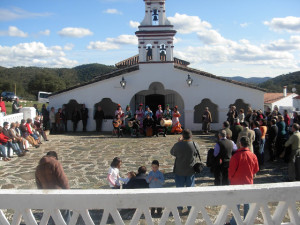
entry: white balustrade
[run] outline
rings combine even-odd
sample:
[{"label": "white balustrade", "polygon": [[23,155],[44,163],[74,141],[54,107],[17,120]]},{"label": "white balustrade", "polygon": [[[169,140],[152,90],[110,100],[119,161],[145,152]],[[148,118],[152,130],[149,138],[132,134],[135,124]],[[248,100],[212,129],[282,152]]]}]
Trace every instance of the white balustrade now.
[{"label": "white balustrade", "polygon": [[[300,225],[300,182],[294,182],[292,183],[280,183],[256,185],[184,188],[173,188],[122,190],[0,190],[0,224],[4,225],[15,224],[20,224],[22,218],[26,224],[34,225],[38,224],[33,213],[35,209],[43,210],[39,225],[46,225],[51,215],[56,224],[62,225],[66,224],[61,215],[59,209],[68,209],[74,211],[69,224],[75,225],[80,215],[86,225],[94,225],[95,223],[90,214],[92,210],[103,210],[101,217],[99,212],[99,221],[97,224],[106,224],[110,214],[113,219],[115,224],[139,224],[142,214],[144,223],[150,225],[156,223],[165,225],[172,215],[173,220],[172,224],[182,224],[184,221],[186,225],[203,224],[204,222],[208,225],[223,225],[226,221],[232,212],[239,225],[249,225],[255,223],[256,218],[260,217],[260,222],[267,225],[284,224]],[[245,203],[250,203],[250,209],[245,220],[242,219],[236,205]],[[191,210],[186,220],[182,221],[181,215],[178,213],[177,206],[192,206]],[[150,210],[151,207],[159,207],[163,208],[163,214],[161,218],[155,220],[151,217]],[[130,221],[123,221],[120,211],[123,209],[135,209],[133,216]],[[7,209],[14,210],[13,218],[11,224],[7,219],[3,210]],[[269,203],[278,203],[274,209],[270,211]],[[201,222],[198,217],[200,212],[202,216]],[[219,206],[220,210],[216,210],[214,206]],[[214,214],[212,222],[211,218],[212,210]],[[208,212],[207,207],[213,207]]]},{"label": "white balustrade", "polygon": [[3,116],[0,117],[0,126],[4,126],[3,125],[4,122],[8,122],[9,124],[13,122],[21,122],[21,121],[23,118],[23,113],[17,113],[15,114],[14,114]]}]

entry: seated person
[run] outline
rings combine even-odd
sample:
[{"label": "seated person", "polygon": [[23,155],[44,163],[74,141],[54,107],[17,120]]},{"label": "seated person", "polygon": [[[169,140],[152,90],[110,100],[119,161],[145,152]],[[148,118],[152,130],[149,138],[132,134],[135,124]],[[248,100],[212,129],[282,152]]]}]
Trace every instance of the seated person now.
[{"label": "seated person", "polygon": [[120,115],[116,115],[114,120],[113,121],[114,131],[116,131],[118,136],[118,137],[123,136],[121,127],[122,125],[122,120],[120,119]]},{"label": "seated person", "polygon": [[26,124],[27,130],[30,135],[31,136],[39,143],[37,144],[41,144],[40,137],[39,139],[38,135],[36,135],[32,127],[32,119],[28,118],[30,119],[27,119],[27,123]]},{"label": "seated person", "polygon": [[138,115],[136,114],[133,115],[135,116],[128,121],[131,121],[132,122],[131,133],[133,136],[134,134],[135,133],[138,138],[140,125],[140,120],[138,119]]},{"label": "seated person", "polygon": [[156,125],[154,119],[149,115],[151,114],[147,114],[146,118],[143,120],[143,125],[145,136],[147,135],[147,129],[151,128],[153,132],[155,129]]},{"label": "seated person", "polygon": [[[20,157],[25,155],[25,154],[19,147],[17,143],[13,143],[12,139],[5,135],[3,131],[3,129],[0,125],[0,144],[5,147],[7,148],[7,155],[10,159],[11,158],[13,157],[10,152],[10,149],[14,149],[12,150]],[[8,157],[3,156],[6,158]]]},{"label": "seated person", "polygon": [[30,135],[27,128],[26,123],[24,119],[21,120],[20,129],[21,133],[23,138],[24,138],[33,146],[37,148],[39,147],[39,145],[37,141]]},{"label": "seated person", "polygon": [[156,123],[155,130],[154,132],[157,137],[158,137],[159,131],[162,130],[163,132],[164,137],[166,137],[167,128],[165,126],[161,126],[160,123],[163,118],[164,114],[163,110],[162,109],[161,105],[158,105],[158,110],[156,112]]},{"label": "seated person", "polygon": [[138,175],[137,173],[136,177],[131,178],[127,185],[124,185],[124,189],[136,189],[145,188],[149,188],[149,184],[147,182],[147,177],[146,172],[147,170],[145,166],[142,166],[138,168]]}]

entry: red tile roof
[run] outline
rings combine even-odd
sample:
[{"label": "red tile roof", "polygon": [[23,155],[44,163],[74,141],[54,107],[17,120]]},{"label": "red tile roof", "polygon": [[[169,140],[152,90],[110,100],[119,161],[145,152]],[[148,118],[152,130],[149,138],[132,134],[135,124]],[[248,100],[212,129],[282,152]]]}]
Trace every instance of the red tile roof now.
[{"label": "red tile roof", "polygon": [[[286,98],[283,95],[283,93],[265,93],[264,96],[264,103],[273,103],[284,98]],[[292,95],[292,93],[287,93],[287,96]]]},{"label": "red tile roof", "polygon": [[300,100],[300,95],[297,96],[292,99],[296,99]]}]

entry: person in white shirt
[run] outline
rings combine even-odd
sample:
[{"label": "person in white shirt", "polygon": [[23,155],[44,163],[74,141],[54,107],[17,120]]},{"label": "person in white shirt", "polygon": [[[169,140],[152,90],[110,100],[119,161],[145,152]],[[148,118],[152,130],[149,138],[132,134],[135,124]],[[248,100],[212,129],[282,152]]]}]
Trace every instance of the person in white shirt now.
[{"label": "person in white shirt", "polygon": [[115,157],[113,160],[109,169],[107,178],[110,186],[113,189],[119,189],[120,187],[120,182],[119,170],[121,166],[122,162],[122,161],[119,157]]}]

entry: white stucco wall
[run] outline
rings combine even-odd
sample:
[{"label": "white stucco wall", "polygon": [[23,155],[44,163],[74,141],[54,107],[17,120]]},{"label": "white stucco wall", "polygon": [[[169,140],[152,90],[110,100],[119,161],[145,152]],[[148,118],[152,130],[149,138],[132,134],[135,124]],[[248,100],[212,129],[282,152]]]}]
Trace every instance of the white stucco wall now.
[{"label": "white stucco wall", "polygon": [[293,105],[296,111],[300,111],[300,99],[293,99]]},{"label": "white stucco wall", "polygon": [[[185,127],[194,130],[201,130],[201,124],[193,124],[194,114],[194,106],[200,104],[203,98],[208,98],[219,107],[219,124],[212,124],[212,129],[220,129],[222,122],[226,120],[229,105],[234,103],[238,99],[243,99],[245,103],[250,104],[255,109],[263,109],[264,99],[264,92],[257,90],[226,82],[212,78],[202,76],[197,74],[189,73],[193,80],[193,84],[190,88],[186,82],[188,72],[177,69],[175,69],[173,64],[140,64],[139,70],[113,78],[109,79],[72,90],[50,97],[50,106],[53,106],[57,109],[70,101],[68,100],[75,99],[80,104],[85,103],[89,110],[90,118],[87,125],[88,130],[95,130],[95,124],[93,119],[94,109],[94,104],[102,100],[102,98],[110,98],[114,102],[121,104],[123,108],[128,104],[134,95],[143,90],[148,90],[152,82],[159,82],[163,84],[165,89],[174,90],[184,99],[184,109],[179,108],[179,111],[184,114],[184,120]],[[127,83],[125,90],[120,87],[120,80],[123,75]],[[157,109],[151,109],[154,111]]]}]

